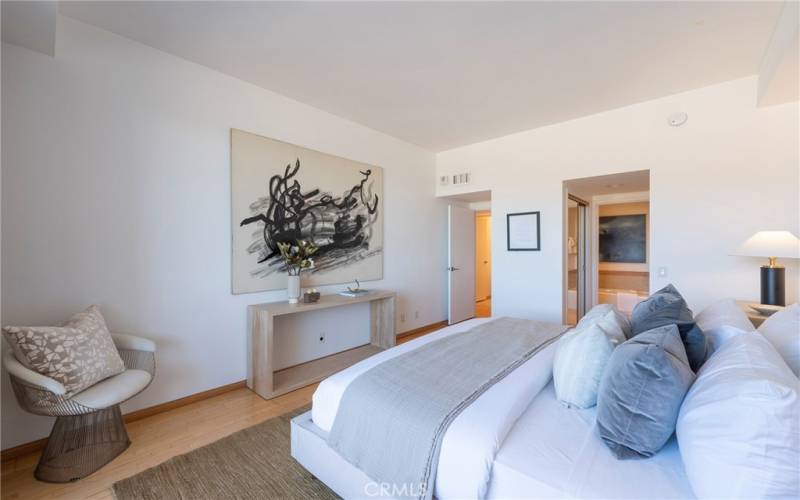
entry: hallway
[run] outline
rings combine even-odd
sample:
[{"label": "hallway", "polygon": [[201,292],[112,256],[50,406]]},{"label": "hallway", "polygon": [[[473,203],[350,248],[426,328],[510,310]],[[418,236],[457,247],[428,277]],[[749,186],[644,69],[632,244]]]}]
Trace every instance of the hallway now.
[{"label": "hallway", "polygon": [[476,302],[475,311],[475,317],[491,317],[491,298],[483,300]]}]

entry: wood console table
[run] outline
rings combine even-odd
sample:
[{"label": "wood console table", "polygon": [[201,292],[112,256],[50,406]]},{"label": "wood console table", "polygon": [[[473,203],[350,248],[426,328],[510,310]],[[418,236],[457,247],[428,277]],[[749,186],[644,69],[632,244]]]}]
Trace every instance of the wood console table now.
[{"label": "wood console table", "polygon": [[[394,346],[396,338],[395,327],[395,292],[374,290],[358,297],[347,297],[339,295],[323,295],[318,302],[309,304],[302,303],[292,304],[285,302],[262,303],[248,306],[248,367],[247,386],[262,397],[268,399],[317,382],[355,363],[387,348]],[[355,304],[370,302],[370,344],[334,354],[277,371],[273,370],[273,338],[275,317]]]}]

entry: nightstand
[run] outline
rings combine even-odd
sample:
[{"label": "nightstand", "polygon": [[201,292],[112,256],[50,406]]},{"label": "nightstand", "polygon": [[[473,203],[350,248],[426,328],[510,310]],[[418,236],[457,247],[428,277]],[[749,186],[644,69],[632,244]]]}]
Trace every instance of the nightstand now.
[{"label": "nightstand", "polygon": [[742,311],[746,314],[748,318],[754,326],[756,328],[762,324],[769,316],[764,315],[756,311],[750,307],[749,308],[750,304],[759,304],[753,301],[737,300],[737,304]]}]

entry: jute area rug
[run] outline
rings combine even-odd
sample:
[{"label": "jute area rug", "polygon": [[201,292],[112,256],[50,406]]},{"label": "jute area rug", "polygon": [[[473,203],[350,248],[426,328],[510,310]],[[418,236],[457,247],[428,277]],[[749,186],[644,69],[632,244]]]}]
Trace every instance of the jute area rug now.
[{"label": "jute area rug", "polygon": [[183,455],[177,456],[159,465],[113,484],[113,493],[118,500],[169,499],[315,499],[326,500],[339,498],[336,494],[308,472],[290,456],[290,419],[309,409],[305,407],[268,420]]}]

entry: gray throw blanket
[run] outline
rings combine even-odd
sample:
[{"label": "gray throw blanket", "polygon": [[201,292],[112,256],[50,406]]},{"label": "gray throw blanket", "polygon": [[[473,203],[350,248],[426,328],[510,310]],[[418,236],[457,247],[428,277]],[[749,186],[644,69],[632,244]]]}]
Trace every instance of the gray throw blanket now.
[{"label": "gray throw blanket", "polygon": [[431,499],[442,440],[448,427],[460,412],[489,388],[560,336],[566,328],[561,325],[521,319],[500,318],[432,342],[379,364],[353,380],[343,394],[334,423],[328,438],[328,445],[349,462],[363,471],[392,496]]}]

